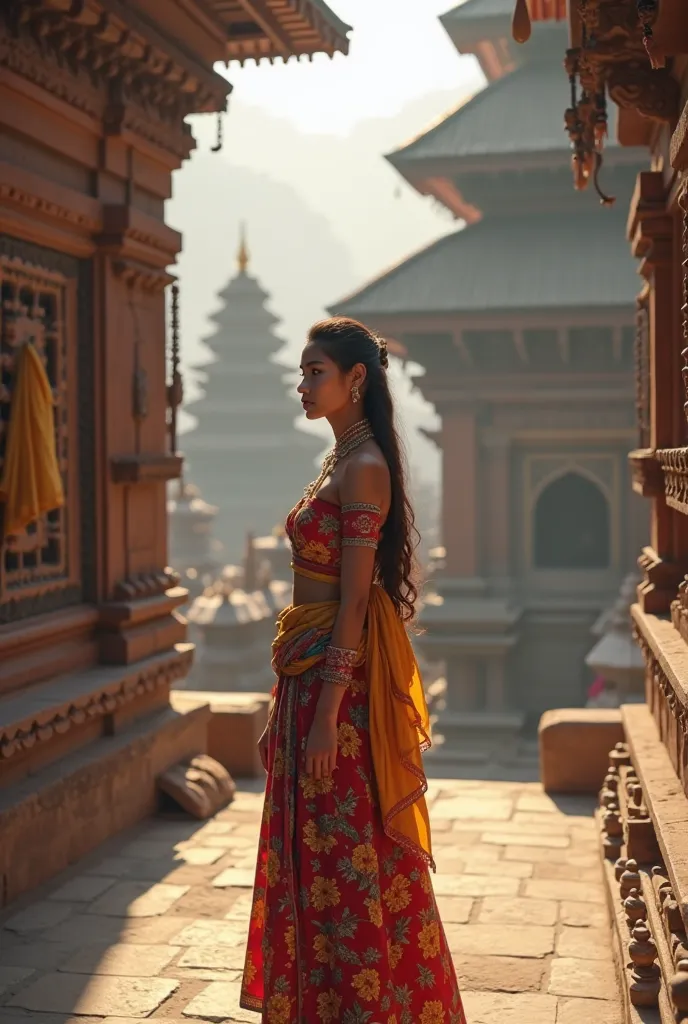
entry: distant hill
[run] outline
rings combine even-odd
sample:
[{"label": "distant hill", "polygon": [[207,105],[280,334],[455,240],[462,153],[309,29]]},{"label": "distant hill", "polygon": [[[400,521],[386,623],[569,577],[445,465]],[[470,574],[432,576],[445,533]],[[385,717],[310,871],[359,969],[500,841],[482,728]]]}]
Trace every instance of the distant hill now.
[{"label": "distant hill", "polygon": [[[401,145],[462,98],[449,93],[436,93],[411,104],[394,117],[362,123],[347,137],[306,134],[261,109],[233,103],[225,120],[225,149],[219,154],[210,153],[215,131],[213,118],[190,119],[199,147],[174,178],[174,193],[167,210],[168,222],[184,234],[184,247],[179,263],[184,364],[206,360],[200,340],[208,331],[207,317],[217,306],[215,295],[233,273],[240,221],[246,221],[252,269],[272,296],[271,309],[283,319],[284,362],[295,366],[306,329],[330,303],[456,226],[446,211],[437,209],[407,186],[382,157],[384,153]],[[432,423],[431,409],[411,390],[397,371],[394,379],[407,432],[414,435],[411,447],[412,461],[423,463],[426,475],[437,476],[437,452],[426,440],[415,435],[415,427]],[[186,375],[187,399],[195,394],[194,382]]]}]

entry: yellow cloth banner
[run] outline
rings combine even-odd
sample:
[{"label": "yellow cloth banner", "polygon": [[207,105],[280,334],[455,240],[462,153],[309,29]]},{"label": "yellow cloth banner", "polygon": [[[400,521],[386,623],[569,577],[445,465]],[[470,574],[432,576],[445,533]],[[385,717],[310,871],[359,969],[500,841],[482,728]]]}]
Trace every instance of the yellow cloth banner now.
[{"label": "yellow cloth banner", "polygon": [[4,534],[9,535],[19,533],[42,514],[64,505],[64,492],[55,447],[55,434],[52,390],[41,359],[32,344],[25,344],[18,353],[15,382],[11,402],[9,428],[5,452],[3,475],[0,484],[0,502],[4,502]]},{"label": "yellow cloth banner", "polygon": [[[418,854],[433,867],[429,818],[425,797],[427,786],[421,753],[430,747],[428,710],[416,659],[406,631],[389,597],[381,587],[372,585],[368,607],[367,627],[361,640],[358,663],[365,661],[369,692],[369,713],[372,756],[384,828],[388,836]],[[331,633],[339,607],[339,602],[321,602],[287,607],[278,618],[278,633],[273,645],[273,655],[277,664],[286,645],[293,645],[295,657],[279,667],[285,675],[299,675],[325,657],[322,651],[311,653],[313,643],[298,657],[299,638],[310,631],[314,639],[319,635]]]}]

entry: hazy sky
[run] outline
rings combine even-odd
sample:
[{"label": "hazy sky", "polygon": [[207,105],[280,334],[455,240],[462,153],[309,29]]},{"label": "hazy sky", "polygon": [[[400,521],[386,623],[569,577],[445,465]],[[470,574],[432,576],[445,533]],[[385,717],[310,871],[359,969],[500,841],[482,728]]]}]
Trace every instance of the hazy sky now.
[{"label": "hazy sky", "polygon": [[234,96],[243,102],[264,107],[277,117],[288,118],[304,131],[344,134],[362,120],[393,115],[409,102],[437,90],[454,89],[465,93],[467,82],[477,79],[474,62],[470,60],[461,61],[438,20],[439,15],[452,7],[450,0],[332,0],[330,5],[343,20],[352,26],[350,53],[347,57],[337,54],[333,60],[317,54],[311,63],[304,59],[299,62],[239,66],[232,64],[226,73],[234,87]]},{"label": "hazy sky", "polygon": [[[207,115],[190,118],[198,149],[174,178],[174,197],[168,207],[168,221],[183,232],[184,248],[178,267],[182,286],[182,321],[187,400],[198,394],[192,365],[207,362],[208,353],[202,343],[211,328],[207,316],[218,309],[217,293],[234,273],[240,222],[248,222],[251,269],[272,297],[271,308],[282,320],[287,364],[296,366],[307,326],[323,315],[326,306],[457,226],[449,214],[405,184],[383,157],[477,90],[484,81],[475,59],[459,56],[437,19],[451,4],[451,0],[331,0],[338,15],[352,26],[350,55],[256,65],[219,67],[234,85],[224,126],[225,146],[220,154],[210,153],[215,139],[215,116]],[[434,477],[439,472],[438,452],[416,429],[436,425],[433,411],[395,370],[400,409],[410,439],[413,459]]]}]

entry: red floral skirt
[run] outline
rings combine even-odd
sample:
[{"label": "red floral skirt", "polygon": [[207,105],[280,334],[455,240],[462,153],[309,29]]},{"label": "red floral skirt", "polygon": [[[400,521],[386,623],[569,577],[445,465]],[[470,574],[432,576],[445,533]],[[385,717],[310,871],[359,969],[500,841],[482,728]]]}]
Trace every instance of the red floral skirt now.
[{"label": "red floral skirt", "polygon": [[427,865],[415,854],[400,847],[385,835],[376,799],[368,726],[368,699],[363,667],[345,693],[339,715],[339,745],[337,765],[332,777],[317,781],[305,773],[305,748],[321,685],[317,666],[297,677],[282,676],[277,685],[266,792],[242,992],[241,1006],[261,1013],[265,1024],[466,1024],[453,964],[439,917]]}]

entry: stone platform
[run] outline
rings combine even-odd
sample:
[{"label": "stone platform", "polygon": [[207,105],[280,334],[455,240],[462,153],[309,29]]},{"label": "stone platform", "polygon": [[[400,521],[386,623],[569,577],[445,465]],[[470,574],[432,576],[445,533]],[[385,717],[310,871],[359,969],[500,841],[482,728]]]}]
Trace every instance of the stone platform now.
[{"label": "stone platform", "polygon": [[[161,1024],[183,1024],[188,1021],[259,1022],[259,1016],[237,1007],[262,796],[259,785],[244,785],[233,804],[207,823],[152,819],[107,844],[27,899],[18,901],[0,915],[0,1024],[132,1024],[145,1018]],[[432,780],[429,793],[438,870],[433,882],[460,980],[469,1024],[621,1024],[621,1016],[591,799],[579,797],[548,798],[537,783]]]}]

